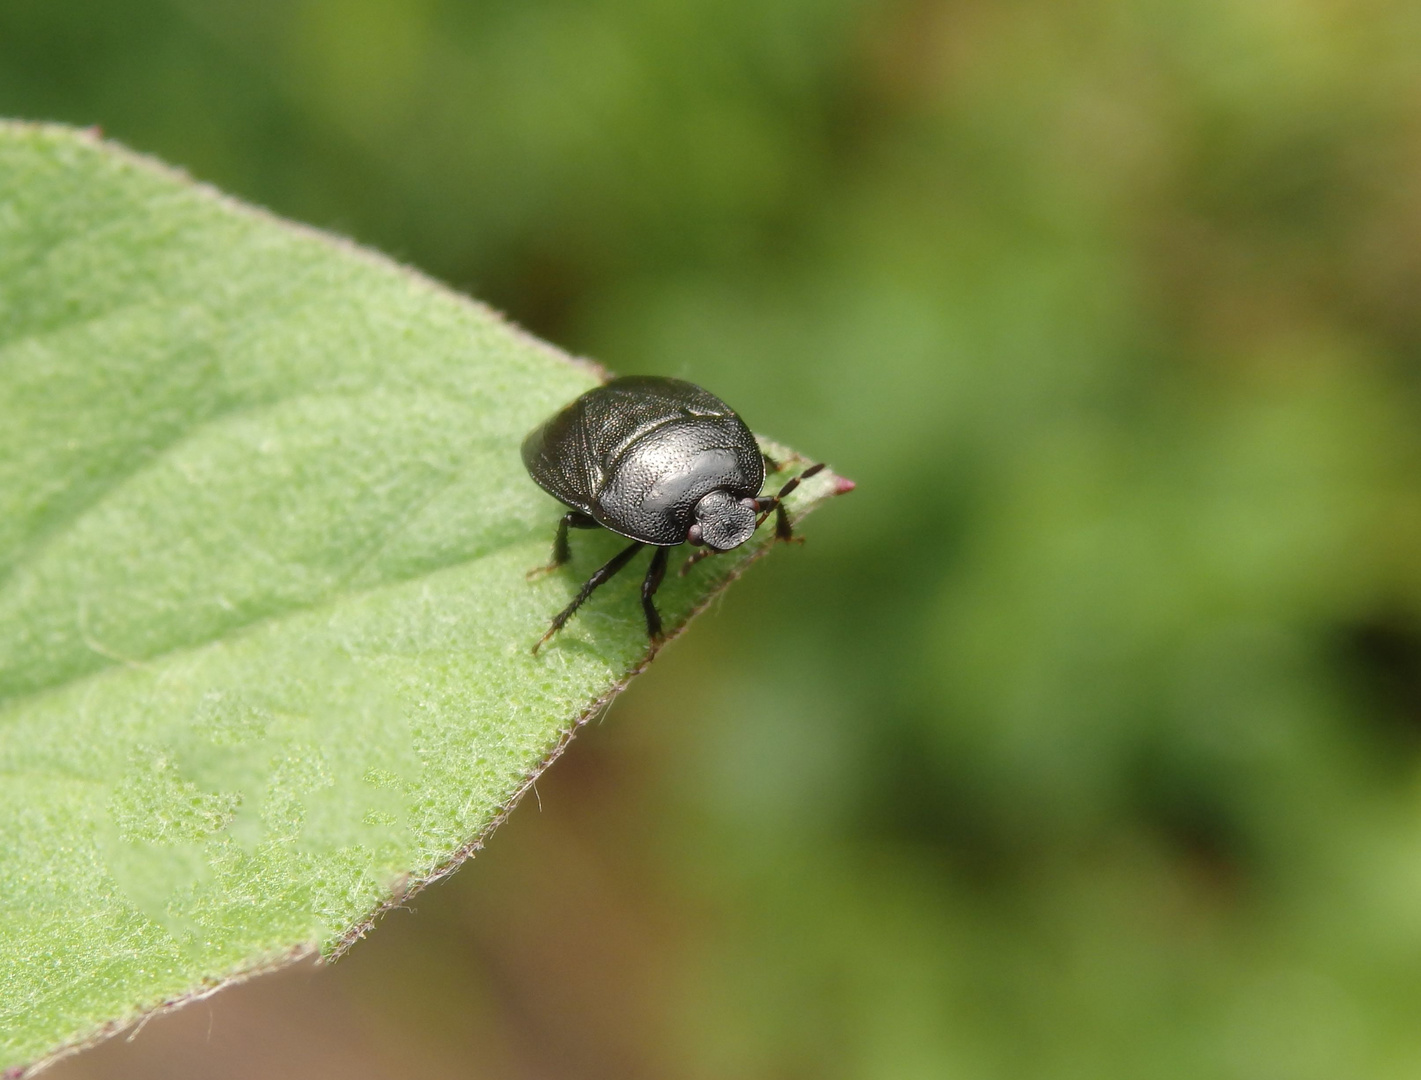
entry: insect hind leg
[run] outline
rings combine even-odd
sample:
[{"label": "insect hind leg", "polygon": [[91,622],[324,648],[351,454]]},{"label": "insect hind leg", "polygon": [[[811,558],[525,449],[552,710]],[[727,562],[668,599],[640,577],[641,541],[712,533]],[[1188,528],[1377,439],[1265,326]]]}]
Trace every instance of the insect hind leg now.
[{"label": "insect hind leg", "polygon": [[528,571],[525,576],[530,579],[552,572],[570,560],[571,556],[568,540],[568,528],[591,529],[601,527],[592,517],[580,511],[572,510],[565,514],[560,520],[556,531],[551,561],[547,564]]},{"label": "insect hind leg", "polygon": [[597,588],[623,569],[626,565],[644,545],[640,542],[633,542],[596,571],[583,585],[571,602],[554,617],[548,630],[531,649],[535,655],[539,648],[559,631],[577,610]]}]

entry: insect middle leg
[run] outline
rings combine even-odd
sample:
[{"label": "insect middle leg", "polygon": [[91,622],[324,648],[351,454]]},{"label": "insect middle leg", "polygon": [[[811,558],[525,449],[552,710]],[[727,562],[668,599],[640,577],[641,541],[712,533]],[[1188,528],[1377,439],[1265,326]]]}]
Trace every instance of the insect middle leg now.
[{"label": "insect middle leg", "polygon": [[596,589],[620,571],[644,545],[640,542],[634,542],[615,556],[595,572],[583,585],[571,602],[553,618],[550,628],[533,647],[532,651],[535,655],[539,648],[563,627],[576,611]]},{"label": "insect middle leg", "polygon": [[570,560],[571,556],[568,541],[568,528],[592,529],[601,527],[592,517],[580,511],[572,510],[565,514],[560,520],[556,531],[551,561],[547,564],[529,571],[526,576],[530,579],[539,575],[553,571]]},{"label": "insect middle leg", "polygon": [[670,552],[669,547],[657,547],[643,582],[641,593],[648,635],[651,639],[656,640],[662,636],[662,626],[659,614],[653,602],[653,597],[664,577]]}]

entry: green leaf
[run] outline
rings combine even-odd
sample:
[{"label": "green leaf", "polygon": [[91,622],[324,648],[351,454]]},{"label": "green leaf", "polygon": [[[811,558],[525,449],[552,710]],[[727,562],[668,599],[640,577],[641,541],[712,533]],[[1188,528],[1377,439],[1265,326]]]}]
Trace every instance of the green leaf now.
[{"label": "green leaf", "polygon": [[[522,334],[485,309],[358,247],[264,215],[82,132],[16,124],[0,126],[0,1067],[15,1071],[245,974],[307,954],[335,954],[367,929],[374,914],[465,858],[575,730],[649,658],[634,573],[607,586],[536,659],[529,648],[583,579],[622,543],[607,533],[576,533],[571,567],[529,585],[523,572],[545,560],[559,509],[523,474],[518,445],[530,427],[598,380],[597,372]],[[771,544],[767,527],[745,548],[669,578],[658,599],[670,630]],[[804,485],[791,503],[797,515],[838,488],[827,472]]]}]

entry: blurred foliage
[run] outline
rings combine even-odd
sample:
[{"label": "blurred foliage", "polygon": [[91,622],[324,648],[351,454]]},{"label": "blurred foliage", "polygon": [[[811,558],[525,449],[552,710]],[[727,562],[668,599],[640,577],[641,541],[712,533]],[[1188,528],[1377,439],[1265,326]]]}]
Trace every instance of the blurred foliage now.
[{"label": "blurred foliage", "polygon": [[[622,370],[690,376],[737,405],[758,429],[823,454],[861,489],[811,526],[809,546],[774,559],[630,693],[596,743],[641,779],[586,804],[605,836],[565,815],[539,854],[608,860],[599,873],[639,883],[636,926],[657,925],[654,1001],[620,1013],[551,992],[562,1050],[526,1075],[741,1077],[1410,1077],[1421,1073],[1421,723],[1421,124],[1421,14],[1396,0],[1238,4],[1212,0],[724,0],[689,4],[419,0],[14,0],[0,9],[0,111],[91,124],[282,213],[353,234],[503,307],[535,331]],[[452,985],[488,985],[490,954],[431,944],[403,974],[399,1012],[427,1043],[435,1014],[480,1033],[460,1067],[473,1070],[530,1014],[489,997],[459,1021],[439,1010]],[[533,871],[501,878],[476,865],[459,876],[468,918],[429,919],[430,932],[476,940],[500,919],[547,917],[499,976],[527,989],[565,910]],[[581,952],[570,941],[554,984],[613,986],[636,949]],[[588,1047],[616,1040],[615,1068]],[[577,925],[612,934],[595,908]]]}]

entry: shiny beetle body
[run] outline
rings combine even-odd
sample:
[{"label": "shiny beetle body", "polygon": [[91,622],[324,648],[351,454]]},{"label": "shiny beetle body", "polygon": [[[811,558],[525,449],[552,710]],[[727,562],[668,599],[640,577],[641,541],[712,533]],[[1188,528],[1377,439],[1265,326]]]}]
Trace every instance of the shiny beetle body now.
[{"label": "shiny beetle body", "polygon": [[[780,500],[799,483],[796,477],[774,497],[761,497],[767,463],[747,425],[724,402],[694,384],[670,377],[635,376],[615,379],[584,394],[527,435],[522,447],[523,461],[535,483],[572,509],[559,522],[549,571],[569,560],[567,529],[604,527],[634,542],[597,571],[533,649],[555,634],[595,589],[624,567],[643,545],[657,547],[642,588],[649,637],[658,638],[662,628],[652,598],[663,577],[670,547],[685,543],[704,546],[706,554],[730,550],[746,542],[771,510],[777,513],[777,536],[788,540],[792,534]],[[801,476],[810,476],[821,467],[814,466]]]},{"label": "shiny beetle body", "polygon": [[[586,393],[529,434],[523,445],[523,460],[534,481],[566,505],[592,518],[598,525],[647,545],[672,546],[686,542],[700,502],[714,492],[725,492],[734,501],[757,498],[765,477],[765,462],[750,429],[724,402],[691,383],[669,378],[625,376]],[[750,535],[742,529],[717,534],[721,551],[742,543]],[[755,510],[741,506],[740,522],[753,524]],[[713,495],[712,506],[725,501]]]}]

